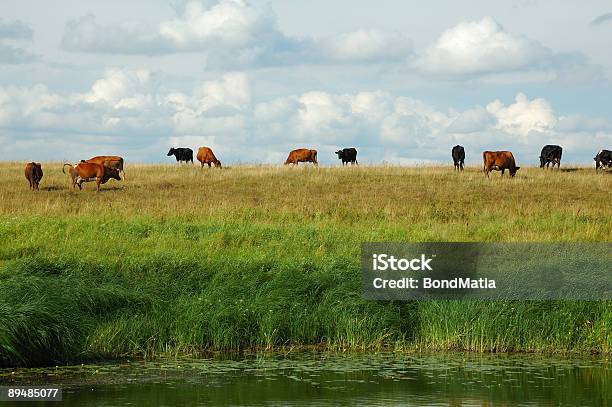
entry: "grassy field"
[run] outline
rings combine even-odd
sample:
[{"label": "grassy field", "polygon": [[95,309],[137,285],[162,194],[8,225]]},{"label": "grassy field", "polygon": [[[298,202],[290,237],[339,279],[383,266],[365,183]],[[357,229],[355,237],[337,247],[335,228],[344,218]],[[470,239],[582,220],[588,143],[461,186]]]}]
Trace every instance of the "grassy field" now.
[{"label": "grassy field", "polygon": [[82,191],[72,191],[59,163],[43,163],[44,176],[40,191],[30,192],[20,163],[1,163],[0,174],[0,366],[56,364],[94,358],[192,353],[208,350],[310,345],[336,349],[466,350],[612,353],[612,303],[569,301],[495,301],[372,302],[361,299],[359,249],[361,241],[421,242],[426,241],[609,242],[612,229],[612,175],[584,168],[547,171],[522,167],[515,179],[485,178],[479,168],[468,168],[460,175],[450,168],[415,168],[381,167],[340,168],[235,167],[218,170],[188,166],[126,165],[127,181],[109,181],[98,194],[91,183]]}]

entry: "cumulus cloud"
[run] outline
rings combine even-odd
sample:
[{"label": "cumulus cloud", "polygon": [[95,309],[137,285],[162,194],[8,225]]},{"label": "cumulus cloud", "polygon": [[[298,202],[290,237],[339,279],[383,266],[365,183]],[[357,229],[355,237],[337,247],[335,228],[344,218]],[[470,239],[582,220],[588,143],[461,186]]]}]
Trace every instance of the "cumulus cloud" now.
[{"label": "cumulus cloud", "polygon": [[105,53],[142,54],[159,54],[168,50],[170,45],[155,35],[149,32],[149,27],[138,21],[124,21],[105,25],[99,23],[94,15],[90,14],[67,22],[61,42],[62,49],[70,51]]},{"label": "cumulus cloud", "polygon": [[82,100],[88,103],[103,103],[108,105],[115,109],[142,109],[147,108],[153,103],[153,98],[149,91],[151,75],[149,71],[145,70],[124,71],[119,69],[108,69],[105,73],[103,78],[96,81],[92,86],[90,92],[80,96]]},{"label": "cumulus cloud", "polygon": [[[341,94],[322,91],[312,91],[260,100],[254,97],[248,75],[240,72],[227,73],[213,80],[195,81],[187,92],[157,87],[157,74],[146,70],[109,69],[87,89],[79,93],[64,94],[52,91],[42,84],[29,87],[0,87],[0,126],[4,139],[0,158],[30,157],[33,150],[49,159],[79,159],[91,153],[121,153],[131,160],[163,160],[165,151],[170,146],[197,147],[204,144],[214,148],[224,162],[242,162],[245,144],[260,162],[279,163],[290,148],[309,147],[319,149],[322,162],[333,162],[333,151],[340,147],[357,146],[362,162],[406,164],[447,161],[450,146],[460,143],[466,147],[469,162],[477,162],[483,149],[510,149],[518,155],[521,162],[537,159],[537,152],[544,143],[561,144],[574,154],[591,155],[593,150],[612,141],[609,124],[601,119],[576,116],[557,117],[549,102],[541,98],[530,99],[520,92],[511,104],[496,100],[483,107],[477,106],[464,110],[440,109],[415,98],[381,91],[366,91]],[[56,141],[46,144],[45,137]]]},{"label": "cumulus cloud", "polygon": [[269,7],[258,8],[243,0],[220,0],[212,2],[191,1],[179,10],[179,14],[173,19],[160,22],[157,27],[150,27],[143,23],[135,21],[126,21],[102,25],[92,14],[67,22],[61,44],[65,50],[78,52],[152,55],[189,52],[203,52],[207,66],[226,68],[259,65],[267,66],[306,63],[318,63],[324,61],[338,63],[398,60],[405,59],[412,50],[410,41],[400,33],[377,30],[359,30],[321,39],[288,37],[278,29],[276,16]]},{"label": "cumulus cloud", "polygon": [[160,22],[157,27],[149,27],[141,22],[129,21],[107,24],[98,23],[95,16],[89,15],[67,22],[62,41],[62,47],[69,51],[96,53],[131,54],[142,54],[149,55],[188,52],[203,52],[208,65],[216,67],[239,66],[246,66],[250,64],[270,64],[284,52],[291,51],[298,46],[298,42],[288,38],[278,31],[274,14],[267,8],[259,9],[242,0],[220,0],[216,2],[189,1],[176,18]]},{"label": "cumulus cloud", "polygon": [[524,93],[518,93],[515,99],[515,103],[505,106],[499,99],[487,105],[486,110],[497,119],[496,128],[500,129],[512,134],[516,134],[520,136],[526,136],[533,132],[538,132],[542,133],[547,131],[553,129],[557,121],[552,108],[546,100],[539,98],[530,101]]},{"label": "cumulus cloud", "polygon": [[179,49],[187,50],[200,49],[211,45],[236,48],[240,48],[273,41],[279,34],[273,14],[267,10],[263,11],[241,0],[223,0],[208,7],[198,2],[191,2],[187,4],[182,15],[177,19],[160,23],[159,34],[161,38],[166,39],[172,43]]},{"label": "cumulus cloud", "polygon": [[438,75],[465,75],[489,73],[514,70],[531,66],[539,63],[552,55],[551,51],[537,42],[522,36],[514,35],[508,32],[498,23],[490,17],[486,17],[479,21],[463,22],[445,31],[434,44],[425,50],[414,63],[415,68],[423,72]]},{"label": "cumulus cloud", "polygon": [[366,61],[377,60],[381,61],[394,60],[405,60],[412,54],[412,45],[411,41],[399,32],[395,32],[369,29],[371,30],[361,30],[340,34],[320,42],[320,47],[323,53],[327,55],[331,60],[342,61]]}]

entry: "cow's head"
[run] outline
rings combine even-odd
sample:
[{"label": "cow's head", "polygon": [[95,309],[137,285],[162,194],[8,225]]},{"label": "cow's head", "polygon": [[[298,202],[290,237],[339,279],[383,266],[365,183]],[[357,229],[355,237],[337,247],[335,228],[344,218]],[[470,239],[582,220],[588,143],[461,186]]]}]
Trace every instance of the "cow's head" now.
[{"label": "cow's head", "polygon": [[113,168],[105,167],[105,174],[106,178],[111,179],[111,178],[120,181],[121,179],[120,175],[119,170]]},{"label": "cow's head", "polygon": [[169,153],[168,151],[167,156],[171,156],[175,154],[175,148],[170,148]]},{"label": "cow's head", "polygon": [[516,173],[520,168],[521,167],[518,166],[514,167],[515,168],[509,170],[510,172],[510,176],[513,177],[514,177]]},{"label": "cow's head", "polygon": [[221,168],[221,161],[218,160],[214,163],[215,167],[220,168]]},{"label": "cow's head", "polygon": [[342,159],[343,157],[343,151],[341,150],[337,151],[334,153],[337,154],[339,159]]}]

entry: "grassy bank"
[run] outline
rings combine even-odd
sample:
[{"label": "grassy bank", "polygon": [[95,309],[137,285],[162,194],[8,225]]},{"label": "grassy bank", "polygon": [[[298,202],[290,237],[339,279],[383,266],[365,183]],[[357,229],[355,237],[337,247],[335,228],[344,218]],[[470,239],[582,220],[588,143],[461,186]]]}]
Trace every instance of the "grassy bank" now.
[{"label": "grassy bank", "polygon": [[596,174],[590,169],[555,172],[521,168],[516,179],[486,179],[476,167],[458,175],[448,168],[327,168],[239,167],[217,170],[170,166],[126,166],[127,182],[109,182],[99,194],[89,185],[85,191],[72,191],[58,164],[43,164],[45,175],[39,192],[28,192],[21,165],[4,163],[0,167],[0,365],[39,365],[91,358],[193,352],[205,349],[315,345],[346,349],[398,348],[405,349],[465,349],[483,351],[610,352],[612,348],[612,304],[605,302],[550,301],[508,302],[373,302],[360,299],[359,244],[363,241],[610,241],[612,184],[610,174]]}]

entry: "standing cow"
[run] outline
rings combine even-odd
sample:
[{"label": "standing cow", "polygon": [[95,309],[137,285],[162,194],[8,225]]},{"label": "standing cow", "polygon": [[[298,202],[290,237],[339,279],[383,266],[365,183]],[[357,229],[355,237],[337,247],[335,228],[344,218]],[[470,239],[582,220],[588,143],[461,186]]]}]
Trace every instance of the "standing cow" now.
[{"label": "standing cow", "polygon": [[167,156],[170,156],[174,155],[178,163],[183,162],[187,163],[190,162],[193,164],[193,150],[189,148],[170,148],[169,152],[168,152]]},{"label": "standing cow", "polygon": [[464,166],[465,154],[464,147],[459,145],[457,145],[452,148],[452,157],[454,164],[454,169],[458,171],[462,171],[464,170]]},{"label": "standing cow", "polygon": [[30,189],[35,190],[39,190],[39,183],[43,176],[42,168],[40,163],[31,162],[26,164],[25,171],[25,176],[29,183]]},{"label": "standing cow", "polygon": [[601,169],[610,168],[612,167],[612,151],[603,149],[605,150],[600,150],[594,158],[596,165],[596,173],[601,167]]},{"label": "standing cow", "polygon": [[113,168],[118,170],[122,174],[124,179],[125,179],[124,165],[124,161],[123,157],[117,156],[96,156],[87,160],[81,161],[84,162],[101,164],[109,168]]},{"label": "standing cow", "polygon": [[483,169],[486,176],[489,177],[489,173],[493,170],[501,171],[503,177],[505,170],[508,169],[511,177],[515,177],[516,172],[521,168],[516,165],[512,152],[508,151],[484,151],[483,156],[484,167]]},{"label": "standing cow", "polygon": [[562,156],[562,147],[555,145],[546,145],[541,149],[540,160],[540,168],[544,169],[546,167],[547,169],[552,162],[552,167],[554,170],[555,163],[559,169],[560,167],[560,163]]},{"label": "standing cow", "polygon": [[206,163],[210,169],[212,163],[216,168],[221,168],[221,162],[217,159],[212,150],[208,147],[199,147],[197,155],[197,159],[201,164],[203,168]]},{"label": "standing cow", "polygon": [[287,165],[289,164],[298,165],[299,162],[312,162],[314,166],[318,166],[317,157],[317,150],[301,148],[302,149],[296,149],[291,151],[288,156],[284,164]]},{"label": "standing cow", "polygon": [[357,158],[357,150],[354,148],[343,148],[343,149],[335,152],[340,160],[342,160],[342,164],[343,166],[349,164],[347,163],[351,163],[351,165],[358,165]]},{"label": "standing cow", "polygon": [[109,179],[121,180],[119,170],[107,167],[101,164],[82,162],[75,165],[67,163],[62,167],[62,172],[65,173],[65,167],[69,166],[69,173],[71,177],[73,189],[77,185],[81,191],[83,182],[87,182],[96,181],[96,191],[100,192],[100,185],[106,183]]}]

